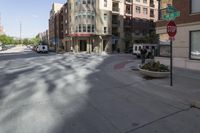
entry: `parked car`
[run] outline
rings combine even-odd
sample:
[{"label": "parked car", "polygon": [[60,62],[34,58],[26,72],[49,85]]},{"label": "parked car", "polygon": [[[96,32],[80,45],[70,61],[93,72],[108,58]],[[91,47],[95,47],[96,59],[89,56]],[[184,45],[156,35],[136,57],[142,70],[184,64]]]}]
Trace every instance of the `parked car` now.
[{"label": "parked car", "polygon": [[140,50],[143,48],[145,48],[147,51],[146,57],[149,58],[150,58],[151,55],[155,56],[156,54],[157,48],[158,50],[158,45],[156,44],[133,44],[133,55],[136,55],[138,59],[139,57],[140,59],[141,54],[140,56]]},{"label": "parked car", "polygon": [[46,45],[41,44],[36,47],[36,52],[39,53],[48,53],[48,46]]}]

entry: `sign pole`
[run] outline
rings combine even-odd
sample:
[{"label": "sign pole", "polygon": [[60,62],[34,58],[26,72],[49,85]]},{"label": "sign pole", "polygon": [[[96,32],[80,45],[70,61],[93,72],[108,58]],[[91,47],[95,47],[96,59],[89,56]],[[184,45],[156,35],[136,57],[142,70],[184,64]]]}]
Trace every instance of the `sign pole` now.
[{"label": "sign pole", "polygon": [[170,39],[170,86],[173,86],[173,52],[172,43],[172,39]]}]

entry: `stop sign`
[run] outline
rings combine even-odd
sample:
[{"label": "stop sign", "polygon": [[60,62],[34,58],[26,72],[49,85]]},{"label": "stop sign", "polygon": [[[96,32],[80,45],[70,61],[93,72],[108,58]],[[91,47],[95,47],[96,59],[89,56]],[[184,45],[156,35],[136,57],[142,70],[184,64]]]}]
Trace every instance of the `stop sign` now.
[{"label": "stop sign", "polygon": [[177,33],[177,29],[176,25],[174,21],[170,21],[167,25],[167,32],[170,38],[174,38],[174,37],[176,34]]}]

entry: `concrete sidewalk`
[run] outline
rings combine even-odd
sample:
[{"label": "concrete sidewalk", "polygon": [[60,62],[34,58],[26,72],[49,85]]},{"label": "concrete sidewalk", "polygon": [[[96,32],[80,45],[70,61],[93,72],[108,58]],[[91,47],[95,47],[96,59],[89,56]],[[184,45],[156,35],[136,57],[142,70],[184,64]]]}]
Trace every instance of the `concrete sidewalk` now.
[{"label": "concrete sidewalk", "polygon": [[119,76],[112,76],[119,79],[118,80],[126,82],[128,84],[132,84],[133,86],[138,85],[138,86],[142,86],[141,89],[162,97],[172,97],[181,102],[185,104],[190,105],[197,104],[195,105],[199,106],[200,100],[200,71],[195,71],[186,69],[178,68],[173,68],[173,85],[171,88],[170,83],[170,77],[162,79],[158,79],[146,78],[141,75],[137,68],[140,63],[140,60],[139,60],[133,59],[135,60],[129,60],[118,62],[109,66],[114,68],[123,64],[124,65],[114,71],[111,72],[113,73],[115,72],[121,75],[123,75],[121,79]]}]

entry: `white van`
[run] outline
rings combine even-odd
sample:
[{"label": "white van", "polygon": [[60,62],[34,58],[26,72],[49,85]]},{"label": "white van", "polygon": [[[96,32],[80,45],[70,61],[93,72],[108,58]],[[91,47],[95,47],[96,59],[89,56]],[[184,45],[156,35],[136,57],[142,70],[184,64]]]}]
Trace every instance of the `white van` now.
[{"label": "white van", "polygon": [[156,52],[158,48],[158,44],[133,44],[133,55],[136,55],[138,59],[140,56],[140,51],[143,47],[144,48],[147,50],[147,55],[146,53],[148,59],[150,57],[148,57],[150,53],[154,55],[155,57],[156,53]]},{"label": "white van", "polygon": [[47,45],[43,45],[41,44],[37,46],[36,51],[39,53],[48,53],[48,46]]}]

